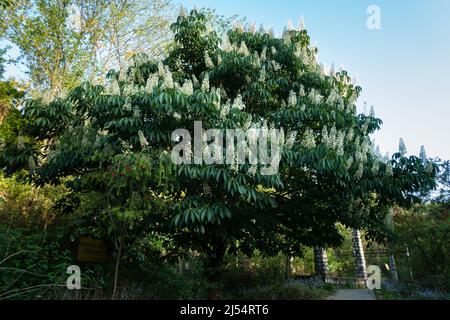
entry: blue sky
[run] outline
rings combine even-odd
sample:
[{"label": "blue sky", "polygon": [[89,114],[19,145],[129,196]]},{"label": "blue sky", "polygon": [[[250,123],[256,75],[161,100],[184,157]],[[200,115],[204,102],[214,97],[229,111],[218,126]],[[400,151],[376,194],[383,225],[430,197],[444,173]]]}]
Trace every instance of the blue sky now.
[{"label": "blue sky", "polygon": [[[296,26],[300,16],[304,17],[309,34],[320,50],[319,61],[330,66],[333,62],[338,66],[342,65],[352,74],[358,74],[358,82],[363,88],[363,93],[358,103],[361,107],[365,101],[369,106],[374,105],[377,114],[384,122],[383,129],[374,136],[376,143],[380,145],[382,151],[392,153],[398,150],[398,139],[403,136],[410,154],[418,154],[421,145],[425,145],[428,155],[450,159],[450,0],[340,0],[215,0],[177,0],[187,8],[198,7],[209,7],[226,16],[237,14],[259,24],[272,27],[280,34],[290,18]],[[369,5],[378,5],[381,10],[381,30],[369,30],[365,24],[369,16],[366,12]],[[17,70],[9,67],[7,75],[18,75]]]},{"label": "blue sky", "polygon": [[[290,18],[296,26],[302,14],[313,42],[317,42],[319,50],[319,60],[329,66],[335,61],[337,67],[342,65],[352,74],[358,74],[358,82],[363,88],[363,93],[358,103],[362,108],[363,102],[374,106],[377,114],[384,122],[382,130],[373,137],[383,150],[392,153],[398,150],[398,139],[403,136],[410,154],[418,154],[421,145],[425,145],[428,155],[450,159],[450,0],[340,0],[226,0],[180,0],[188,9],[194,6],[214,8],[220,14],[227,16],[238,14],[250,21],[272,27],[280,34]],[[381,30],[369,30],[365,24],[369,16],[366,12],[369,5],[378,5],[381,10]]]}]

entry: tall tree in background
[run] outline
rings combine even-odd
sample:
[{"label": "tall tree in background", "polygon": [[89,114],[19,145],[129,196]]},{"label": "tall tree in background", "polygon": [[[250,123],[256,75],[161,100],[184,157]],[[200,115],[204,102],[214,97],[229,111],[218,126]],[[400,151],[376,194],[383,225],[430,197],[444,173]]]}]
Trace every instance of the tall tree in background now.
[{"label": "tall tree in background", "polygon": [[[16,170],[20,167],[24,167],[30,155],[36,151],[32,148],[28,148],[28,152],[24,150],[27,142],[20,134],[22,127],[27,122],[23,118],[18,109],[13,107],[14,103],[24,96],[24,92],[18,83],[14,81],[2,81],[5,65],[10,60],[3,58],[8,48],[4,49],[0,49],[0,170],[1,170],[7,167],[12,171]],[[20,151],[23,155],[7,162],[5,157],[11,156],[18,151]]]},{"label": "tall tree in background", "polygon": [[3,78],[5,70],[5,65],[7,61],[4,56],[6,54],[7,48],[0,48],[0,81]]},{"label": "tall tree in background", "polygon": [[171,7],[168,0],[129,1],[125,0],[107,1],[87,0],[89,1],[69,0],[50,1],[46,0],[21,0],[8,4],[0,15],[0,19],[4,22],[0,27],[0,34],[19,48],[29,73],[31,82],[35,88],[50,90],[50,95],[54,96],[67,88],[71,88],[78,84],[80,80],[88,75],[92,75],[111,67],[122,67],[122,57],[141,51],[148,51],[156,55],[161,53],[163,44],[169,37],[168,19]]},{"label": "tall tree in background", "polygon": [[126,58],[138,53],[146,52],[152,58],[161,57],[165,50],[165,46],[170,38],[170,22],[172,18],[172,7],[169,0],[153,0],[137,1],[120,0],[109,2],[103,15],[103,19],[100,38],[97,48],[97,61],[102,69],[101,71],[105,72],[112,68],[122,69],[126,62]]},{"label": "tall tree in background", "polygon": [[1,124],[9,111],[12,100],[22,95],[18,94],[17,88],[16,88],[18,84],[13,81],[2,81],[4,76],[6,64],[8,64],[12,60],[5,57],[7,50],[8,52],[9,46],[4,48],[0,48],[0,124]]}]

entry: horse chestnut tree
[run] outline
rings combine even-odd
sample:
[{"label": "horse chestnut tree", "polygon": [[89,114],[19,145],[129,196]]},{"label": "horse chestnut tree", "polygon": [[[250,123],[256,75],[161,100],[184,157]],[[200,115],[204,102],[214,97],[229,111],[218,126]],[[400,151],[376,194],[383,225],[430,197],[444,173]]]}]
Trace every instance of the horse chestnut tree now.
[{"label": "horse chestnut tree", "polygon": [[[32,174],[36,183],[55,182],[64,177],[74,194],[96,193],[100,200],[95,202],[97,214],[114,215],[134,237],[141,232],[157,231],[169,236],[181,246],[203,253],[211,282],[217,280],[225,253],[240,250],[250,255],[256,248],[269,255],[281,251],[290,254],[298,253],[302,245],[336,246],[342,240],[336,226],[339,222],[348,227],[366,230],[371,239],[385,242],[390,234],[383,221],[393,205],[408,206],[419,200],[417,193],[434,187],[436,165],[426,160],[397,153],[390,159],[384,159],[376,151],[369,136],[381,127],[382,121],[373,114],[357,114],[355,104],[362,89],[354,84],[346,71],[326,72],[317,61],[317,48],[312,46],[306,30],[285,30],[282,39],[265,30],[245,30],[239,26],[219,37],[201,12],[194,10],[189,15],[181,14],[172,26],[174,41],[164,61],[154,61],[141,54],[134,56],[126,69],[108,72],[106,84],[85,82],[64,96],[45,104],[41,99],[29,100],[25,109],[29,134],[46,142],[46,147],[36,156],[39,160]],[[225,133],[227,129],[272,128],[282,129],[285,135],[280,138],[279,168],[274,175],[262,175],[263,165],[246,163],[200,164],[174,164],[170,159],[171,152],[178,141],[172,140],[174,131],[181,128],[193,130],[195,121],[202,121],[203,128],[215,128]],[[232,146],[226,145],[221,152]]]}]

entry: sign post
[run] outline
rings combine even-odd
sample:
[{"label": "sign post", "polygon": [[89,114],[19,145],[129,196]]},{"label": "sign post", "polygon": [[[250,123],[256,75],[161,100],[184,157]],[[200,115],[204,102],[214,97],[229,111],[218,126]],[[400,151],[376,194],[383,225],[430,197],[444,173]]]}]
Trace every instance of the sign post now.
[{"label": "sign post", "polygon": [[102,263],[106,260],[107,256],[107,246],[105,241],[101,240],[84,237],[81,236],[78,250],[77,259],[78,261],[83,262]]}]

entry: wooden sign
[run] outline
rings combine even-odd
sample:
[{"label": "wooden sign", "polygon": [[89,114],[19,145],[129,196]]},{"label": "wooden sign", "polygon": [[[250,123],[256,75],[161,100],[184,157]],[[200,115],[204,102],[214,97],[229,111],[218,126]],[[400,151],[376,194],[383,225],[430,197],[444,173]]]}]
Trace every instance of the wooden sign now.
[{"label": "wooden sign", "polygon": [[102,240],[94,239],[85,237],[81,237],[78,250],[77,260],[81,262],[88,262],[101,263],[105,261],[107,257],[107,247],[106,243]]}]

